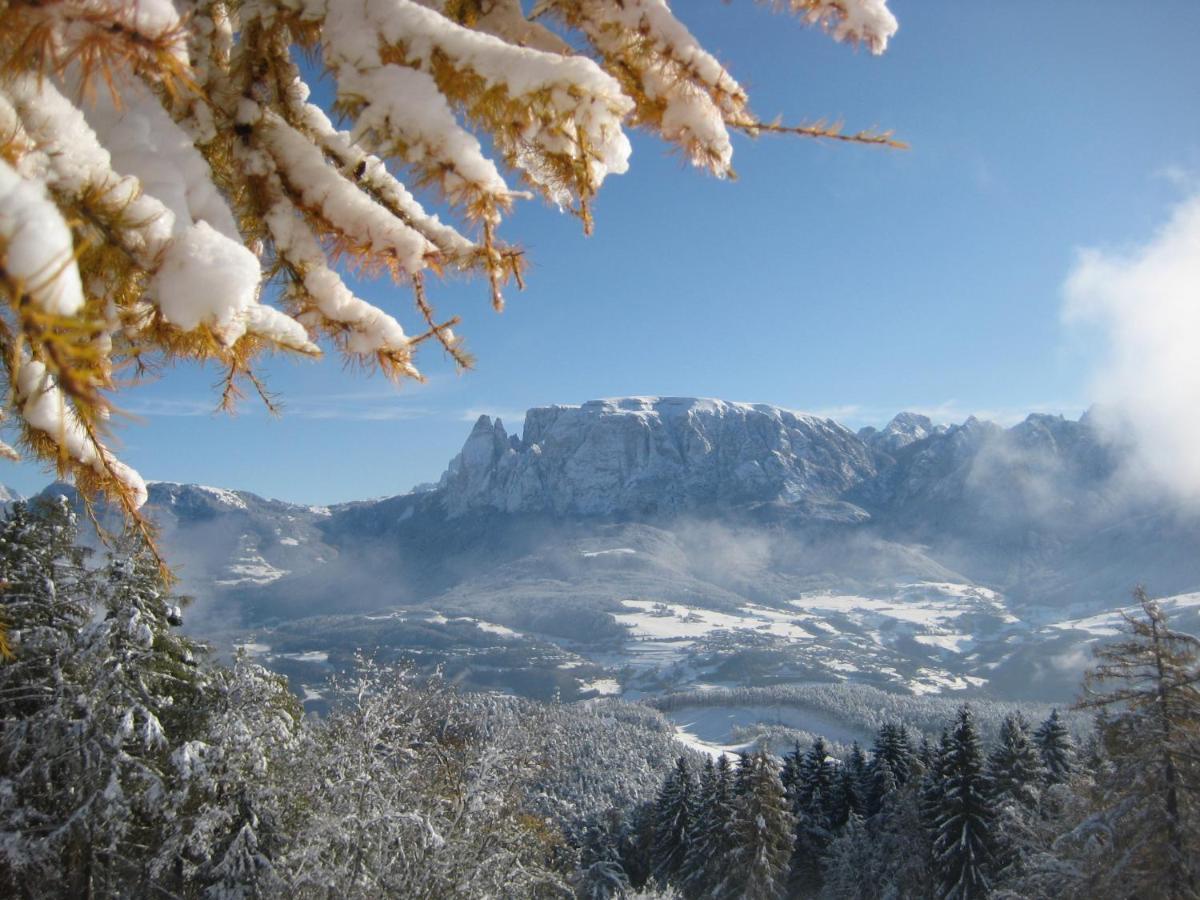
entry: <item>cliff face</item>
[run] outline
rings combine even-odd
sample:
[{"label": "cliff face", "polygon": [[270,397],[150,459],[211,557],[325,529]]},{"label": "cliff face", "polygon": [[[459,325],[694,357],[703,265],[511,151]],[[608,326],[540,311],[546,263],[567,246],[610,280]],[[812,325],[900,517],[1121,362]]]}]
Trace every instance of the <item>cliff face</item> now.
[{"label": "cliff face", "polygon": [[1085,417],[1078,421],[1036,414],[1010,429],[972,418],[957,426],[936,426],[922,415],[902,412],[881,430],[866,428],[856,434],[836,422],[773,407],[703,399],[635,397],[530,409],[521,436],[509,435],[500,421],[482,416],[437,486],[445,509],[454,518],[474,510],[582,516],[666,514],[767,502],[791,505],[804,516],[859,520],[876,518],[918,527],[968,518],[991,529],[1068,515],[1084,525],[1118,463]]},{"label": "cliff face", "polygon": [[833,500],[877,475],[872,450],[852,432],[837,423],[768,406],[688,398],[627,398],[529,410],[521,438],[508,435],[500,421],[481,416],[459,455],[451,463],[440,484],[450,515],[488,508],[508,512],[548,512],[564,515],[598,515],[678,512],[707,506],[768,501]]}]

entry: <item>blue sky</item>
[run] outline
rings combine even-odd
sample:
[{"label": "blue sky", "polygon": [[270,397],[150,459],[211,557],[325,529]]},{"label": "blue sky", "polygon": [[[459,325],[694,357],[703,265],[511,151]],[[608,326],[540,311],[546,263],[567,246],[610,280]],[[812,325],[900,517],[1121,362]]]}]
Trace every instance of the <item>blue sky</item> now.
[{"label": "blue sky", "polygon": [[[441,312],[458,312],[479,368],[461,377],[432,349],[420,361],[430,383],[396,388],[343,369],[339,362],[270,361],[261,371],[284,402],[284,417],[273,420],[248,398],[237,417],[214,415],[216,370],[179,367],[121,400],[140,419],[120,429],[123,456],[148,478],[214,484],[297,501],[323,503],[396,493],[438,476],[480,412],[499,413],[512,431],[528,406],[630,394],[698,395],[767,403],[830,414],[851,425],[880,424],[901,409],[922,409],[947,422],[975,413],[1009,421],[1033,410],[1076,415],[1091,402],[1090,386],[1102,361],[1104,337],[1095,329],[1062,323],[1063,285],[1083,246],[1116,251],[1148,239],[1195,184],[1199,168],[1200,2],[1158,0],[1138,8],[1105,0],[994,3],[983,0],[891,0],[901,29],[882,58],[849,49],[747,1],[729,4],[678,1],[675,10],[748,88],[763,118],[844,120],[850,128],[886,126],[913,146],[907,153],[778,138],[736,141],[737,183],[720,182],[687,167],[658,142],[636,135],[631,173],[609,179],[596,205],[597,234],[585,239],[575,221],[539,203],[525,203],[505,225],[504,236],[526,246],[532,261],[528,287],[501,316],[490,313],[484,284],[453,282],[430,287]],[[37,466],[13,466],[0,479],[28,493],[48,480]],[[363,293],[407,314],[408,295],[380,282]]]}]

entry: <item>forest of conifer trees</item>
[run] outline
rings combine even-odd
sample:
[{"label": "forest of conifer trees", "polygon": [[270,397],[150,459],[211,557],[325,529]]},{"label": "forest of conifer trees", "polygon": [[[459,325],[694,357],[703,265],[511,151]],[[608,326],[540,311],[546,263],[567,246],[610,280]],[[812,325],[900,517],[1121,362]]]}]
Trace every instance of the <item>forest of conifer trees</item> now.
[{"label": "forest of conifer trees", "polygon": [[777,758],[763,749],[713,759],[679,749],[668,721],[648,706],[612,701],[551,705],[488,694],[464,694],[362,656],[355,672],[331,684],[332,712],[306,716],[284,680],[242,658],[227,667],[177,630],[183,615],[149,553],[133,545],[116,548],[99,564],[78,543],[75,516],[62,500],[13,505],[0,525],[0,607],[8,638],[0,671],[0,893],[16,897],[386,897],[985,898],[1196,898],[1200,852],[1200,640],[1171,630],[1159,607],[1139,591],[1140,616],[1128,616],[1125,638],[1102,646],[1078,706],[1096,711],[1094,730],[1078,742],[1057,711],[1035,726],[1014,711],[989,744],[966,704],[935,738],[897,722],[882,724],[872,746],[835,754],[822,738]]}]

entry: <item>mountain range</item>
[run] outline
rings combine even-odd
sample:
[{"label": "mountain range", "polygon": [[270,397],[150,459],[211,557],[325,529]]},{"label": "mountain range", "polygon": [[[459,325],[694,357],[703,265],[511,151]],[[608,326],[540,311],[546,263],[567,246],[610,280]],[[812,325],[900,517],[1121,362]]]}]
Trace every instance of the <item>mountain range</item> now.
[{"label": "mountain range", "polygon": [[640,694],[684,686],[848,679],[909,692],[961,691],[1057,699],[1073,692],[1090,643],[1113,633],[1133,585],[1143,583],[1189,623],[1200,611],[1200,516],[1131,479],[1126,451],[1086,415],[1077,421],[1035,414],[1010,429],[973,418],[949,427],[906,411],[882,428],[853,431],[832,420],[768,406],[689,398],[632,397],[529,409],[520,436],[482,415],[438,483],[401,496],[320,508],[264,499],[247,492],[193,485],[152,483],[147,510],[194,603],[190,627],[227,645],[240,644],[307,684],[347,661],[358,648],[406,656],[469,684],[537,695]]}]

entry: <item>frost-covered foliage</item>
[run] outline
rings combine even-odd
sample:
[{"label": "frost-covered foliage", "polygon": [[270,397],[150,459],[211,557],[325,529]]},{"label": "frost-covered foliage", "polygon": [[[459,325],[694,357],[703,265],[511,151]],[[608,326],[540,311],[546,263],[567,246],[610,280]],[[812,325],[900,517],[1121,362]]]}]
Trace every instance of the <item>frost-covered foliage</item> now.
[{"label": "frost-covered foliage", "polygon": [[[8,581],[0,606],[10,630],[12,661],[0,666],[0,879],[5,894],[33,884],[41,896],[109,896],[145,871],[148,849],[155,846],[173,813],[165,803],[172,780],[171,758],[174,740],[190,735],[203,717],[209,677],[195,667],[196,647],[170,630],[179,610],[168,603],[155,562],[144,553],[114,552],[105,568],[87,568],[74,544],[76,524],[64,502],[47,502],[41,511],[18,504],[1,525],[0,562]],[[43,566],[40,580],[27,581],[32,566]]]},{"label": "frost-covered foliage", "polygon": [[1125,615],[1130,634],[1126,639],[1098,650],[1099,664],[1089,673],[1085,705],[1102,712],[1097,726],[1105,760],[1095,776],[1102,815],[1109,828],[1120,879],[1141,893],[1157,893],[1172,900],[1200,897],[1200,638],[1171,629],[1162,608],[1138,588],[1134,593],[1142,615]]},{"label": "frost-covered foliage", "polygon": [[54,502],[35,509],[17,503],[0,525],[0,615],[9,626],[10,658],[0,665],[0,894],[5,896],[406,897],[558,897],[570,895],[584,835],[612,809],[649,799],[671,763],[672,731],[660,716],[644,708],[594,704],[551,706],[490,695],[464,695],[439,682],[360,658],[356,673],[329,689],[336,702],[326,718],[305,717],[284,680],[243,658],[226,668],[174,630],[182,618],[148,553],[129,547],[112,551],[105,565],[93,566],[75,544],[76,524],[66,503]]},{"label": "frost-covered foliage", "polygon": [[[453,330],[458,318],[438,318],[424,290],[427,272],[482,274],[499,309],[503,284],[521,278],[522,254],[497,238],[497,228],[516,200],[537,195],[577,214],[590,229],[592,200],[607,177],[627,171],[631,148],[626,128],[646,128],[719,177],[732,174],[730,132],[783,131],[876,144],[894,143],[885,134],[842,135],[836,127],[767,125],[750,113],[746,92],[660,0],[462,0],[9,0],[0,23],[0,284],[7,302],[1,339],[10,408],[24,447],[74,477],[86,494],[104,489],[135,516],[146,486],[104,444],[116,372],[178,359],[213,360],[226,372],[222,405],[232,404],[244,379],[263,393],[250,365],[263,350],[317,355],[324,340],[354,362],[377,367],[393,378],[419,378],[413,351],[433,340],[465,367],[470,361]],[[897,26],[884,0],[792,0],[782,6],[841,40],[882,52]],[[416,328],[402,326],[400,309],[380,307],[355,293],[345,267],[386,274],[414,292]],[[316,102],[309,86],[325,74],[333,92],[325,107]],[[442,222],[432,206],[448,208],[453,222]]]},{"label": "frost-covered foliage", "polygon": [[680,752],[673,726],[653,710],[613,699],[593,700],[578,704],[546,704],[508,699],[500,709],[512,720],[510,727],[519,730],[528,739],[530,757],[535,760],[528,791],[528,800],[534,813],[559,823],[572,843],[578,840],[585,829],[604,818],[613,808],[627,809],[654,797],[660,786],[663,774],[673,765]]}]

